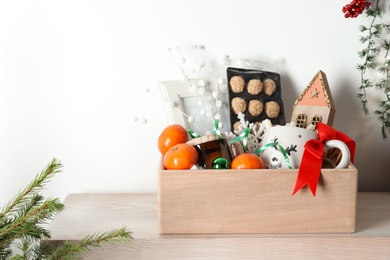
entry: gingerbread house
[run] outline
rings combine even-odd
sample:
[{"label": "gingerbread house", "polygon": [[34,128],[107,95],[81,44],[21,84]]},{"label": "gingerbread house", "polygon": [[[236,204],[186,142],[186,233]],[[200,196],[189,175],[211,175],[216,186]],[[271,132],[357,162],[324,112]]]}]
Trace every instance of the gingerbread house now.
[{"label": "gingerbread house", "polygon": [[311,124],[316,125],[318,121],[332,126],[335,113],[335,108],[328,83],[325,73],[323,71],[319,70],[312,80],[294,103],[292,115],[291,122],[295,122],[297,126],[305,128]]}]

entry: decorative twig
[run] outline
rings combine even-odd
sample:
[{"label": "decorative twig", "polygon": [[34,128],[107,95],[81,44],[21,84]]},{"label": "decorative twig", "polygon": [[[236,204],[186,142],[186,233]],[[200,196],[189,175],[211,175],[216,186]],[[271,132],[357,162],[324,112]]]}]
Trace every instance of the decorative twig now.
[{"label": "decorative twig", "polygon": [[[357,68],[360,72],[360,84],[357,96],[360,100],[365,115],[369,114],[367,95],[367,90],[374,87],[378,91],[385,97],[377,103],[377,109],[375,109],[374,113],[382,124],[381,129],[382,138],[385,139],[388,137],[388,130],[390,127],[390,91],[389,78],[390,74],[389,69],[390,59],[389,55],[390,43],[388,39],[385,38],[389,36],[390,29],[390,25],[376,21],[381,18],[382,11],[379,5],[380,0],[376,0],[373,8],[368,8],[372,5],[365,0],[354,0],[349,4],[344,6],[342,10],[345,14],[345,18],[355,18],[366,9],[365,14],[372,19],[369,26],[361,25],[359,29],[361,33],[366,33],[366,35],[360,37],[361,44],[365,44],[365,48],[358,52],[359,56],[363,61],[363,63],[357,65]],[[382,75],[381,79],[377,80],[369,79],[368,70],[376,70],[380,76]],[[382,31],[387,30],[386,37],[383,37]],[[382,59],[379,55],[383,53],[385,54]]]}]

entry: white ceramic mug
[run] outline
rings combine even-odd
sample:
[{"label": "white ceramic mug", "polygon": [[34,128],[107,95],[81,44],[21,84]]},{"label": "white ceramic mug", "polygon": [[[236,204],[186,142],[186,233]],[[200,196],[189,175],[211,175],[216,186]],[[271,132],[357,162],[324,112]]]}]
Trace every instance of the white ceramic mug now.
[{"label": "white ceramic mug", "polygon": [[[269,146],[260,153],[260,157],[264,160],[267,167],[272,169],[283,168],[289,168],[285,155],[288,157],[288,161],[294,169],[299,169],[304,150],[304,146],[306,142],[312,139],[318,139],[317,133],[308,129],[290,126],[275,126],[267,129],[264,133],[261,143],[263,147],[267,145]],[[350,162],[350,152],[347,146],[344,142],[337,140],[330,140],[325,143],[325,150],[332,148],[336,148],[340,149],[342,156],[341,160],[335,168],[346,168]],[[280,147],[280,146],[284,149],[284,153]]]}]

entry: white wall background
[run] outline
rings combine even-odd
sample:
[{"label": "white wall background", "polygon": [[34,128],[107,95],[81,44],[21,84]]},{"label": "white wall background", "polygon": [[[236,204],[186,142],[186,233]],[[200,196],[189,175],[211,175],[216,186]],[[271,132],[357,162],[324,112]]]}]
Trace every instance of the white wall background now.
[{"label": "white wall background", "polygon": [[[359,170],[359,190],[364,191],[390,191],[390,176],[387,159],[390,153],[390,141],[381,138],[377,121],[373,115],[365,117],[355,96],[359,82],[359,72],[354,68],[359,61],[357,53],[362,47],[359,41],[358,25],[368,22],[364,15],[356,19],[344,19],[341,9],[349,0],[312,1],[220,0],[209,1],[157,0],[140,1],[110,0],[57,0],[0,1],[0,204],[2,205],[22,188],[55,157],[60,158],[65,170],[49,183],[47,194],[62,198],[69,192],[145,192],[156,191],[159,156],[156,146],[157,137],[166,124],[161,102],[152,95],[144,93],[146,88],[156,91],[158,81],[180,79],[179,73],[167,51],[168,46],[191,44],[203,44],[212,59],[219,60],[226,54],[236,57],[278,62],[282,77],[286,114],[290,115],[293,102],[320,68],[326,73],[336,105],[336,118],[333,126],[354,138],[357,143],[356,165]],[[149,122],[144,125],[133,121],[133,117],[146,117]],[[389,9],[385,8],[384,18],[389,19]],[[385,0],[385,6],[389,6],[389,0]]]}]

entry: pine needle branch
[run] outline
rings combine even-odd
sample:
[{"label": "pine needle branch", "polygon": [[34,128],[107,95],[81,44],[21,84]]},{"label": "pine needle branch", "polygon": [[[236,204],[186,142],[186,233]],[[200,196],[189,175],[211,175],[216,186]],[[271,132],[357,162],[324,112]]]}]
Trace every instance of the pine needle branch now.
[{"label": "pine needle branch", "polygon": [[[63,204],[57,199],[49,199],[45,201],[44,197],[38,193],[44,186],[56,173],[60,172],[62,165],[57,159],[53,159],[40,174],[39,173],[22,192],[18,193],[16,197],[3,207],[3,211],[0,214],[0,259],[8,259],[12,254],[11,245],[18,243],[18,241],[22,241],[24,246],[21,249],[24,254],[29,254],[29,250],[30,246],[26,246],[27,241],[30,241],[32,246],[34,240],[36,242],[43,238],[50,238],[50,232],[40,225],[50,220],[63,209]],[[16,259],[20,256],[17,255],[10,259]],[[21,257],[25,259],[30,259],[22,256]]]},{"label": "pine needle branch", "polygon": [[[383,23],[376,23],[376,19],[381,18],[381,9],[379,5],[380,0],[377,0],[374,8],[366,10],[366,15],[373,18],[369,26],[360,25],[359,31],[366,34],[366,35],[360,37],[360,42],[366,46],[364,49],[358,52],[359,57],[363,59],[363,63],[357,65],[357,70],[360,71],[360,76],[361,80],[357,96],[361,103],[365,115],[369,114],[368,106],[367,91],[368,89],[373,87],[384,94],[385,99],[378,102],[378,108],[373,112],[382,125],[381,128],[382,139],[387,139],[388,135],[388,130],[390,127],[390,75],[389,71],[390,67],[390,60],[389,56],[390,44],[389,40],[381,38],[383,31],[386,31],[386,38],[389,34],[390,25]],[[383,78],[374,83],[367,76],[367,70],[376,70]],[[379,62],[375,59],[383,52],[385,52],[383,62]]]},{"label": "pine needle branch", "polygon": [[50,237],[50,234],[46,230],[39,227],[38,225],[42,224],[51,219],[58,213],[63,210],[63,204],[57,199],[50,199],[45,201],[40,205],[32,208],[27,212],[19,217],[15,219],[10,223],[4,226],[0,230],[0,247],[4,246],[9,243],[16,239],[27,235],[38,239]]},{"label": "pine needle branch", "polygon": [[[360,72],[361,81],[359,89],[360,91],[357,96],[361,101],[362,106],[363,110],[366,115],[369,113],[367,103],[367,89],[373,86],[371,82],[365,78],[366,70],[369,69],[373,69],[376,67],[376,63],[374,61],[375,54],[379,51],[373,38],[378,36],[378,32],[379,32],[375,23],[376,18],[380,15],[380,11],[374,11],[368,8],[366,11],[367,16],[371,16],[373,18],[369,27],[363,26],[360,27],[360,31],[364,32],[367,31],[369,36],[361,37],[360,40],[361,42],[366,44],[366,48],[358,53],[361,58],[363,58],[364,62],[363,64],[358,64],[357,68]],[[375,10],[379,9],[378,8],[379,0],[377,0]]]},{"label": "pine needle branch", "polygon": [[97,233],[93,235],[88,236],[76,243],[72,244],[66,241],[64,244],[53,253],[50,259],[52,260],[63,259],[73,259],[72,257],[77,254],[90,249],[91,248],[101,248],[103,243],[114,244],[124,242],[129,242],[132,238],[132,232],[126,229],[126,227],[121,227],[123,228],[113,230],[102,234]]},{"label": "pine needle branch", "polygon": [[4,216],[10,213],[14,212],[18,210],[17,206],[23,204],[27,200],[29,195],[42,189],[47,182],[52,178],[53,178],[55,174],[60,172],[62,168],[61,162],[54,158],[40,174],[21,192],[4,207],[0,213],[0,222]]},{"label": "pine needle branch", "polygon": [[[42,224],[46,223],[63,210],[64,206],[58,198],[50,199],[46,199],[38,193],[52,177],[61,170],[62,166],[58,160],[53,159],[41,173],[35,177],[29,185],[4,207],[2,212],[0,212],[0,260],[7,259],[13,260],[24,259],[34,260],[49,259],[73,259],[77,254],[90,248],[100,248],[103,244],[108,243],[113,244],[121,242],[127,242],[132,239],[131,232],[124,227],[101,234],[97,234],[86,237],[77,243],[69,243],[67,240],[60,248],[56,249],[52,243],[39,243],[43,239],[50,238],[50,232]],[[21,253],[13,255],[12,246],[20,249]]]}]

